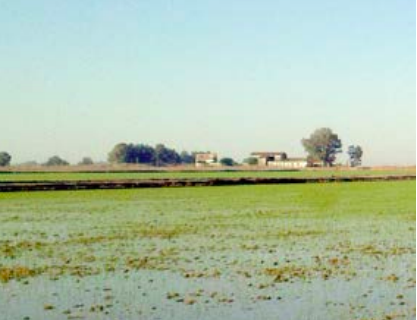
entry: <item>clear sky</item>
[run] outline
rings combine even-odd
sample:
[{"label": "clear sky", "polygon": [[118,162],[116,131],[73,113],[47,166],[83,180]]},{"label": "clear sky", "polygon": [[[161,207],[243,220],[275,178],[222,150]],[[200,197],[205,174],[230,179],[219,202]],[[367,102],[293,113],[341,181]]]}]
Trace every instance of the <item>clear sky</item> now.
[{"label": "clear sky", "polygon": [[116,0],[0,0],[0,149],[11,153],[16,163],[30,160],[45,161],[47,157],[57,154],[74,163],[86,155],[103,161],[114,144],[121,142],[163,143],[181,150],[211,150],[241,159],[253,151],[271,150],[285,151],[291,156],[305,155],[300,141],[318,127],[330,127],[341,136],[345,149],[350,144],[362,144],[364,151],[364,164],[416,164],[416,22],[415,0],[354,0],[346,1],[324,0],[258,0],[212,0],[208,1]]}]

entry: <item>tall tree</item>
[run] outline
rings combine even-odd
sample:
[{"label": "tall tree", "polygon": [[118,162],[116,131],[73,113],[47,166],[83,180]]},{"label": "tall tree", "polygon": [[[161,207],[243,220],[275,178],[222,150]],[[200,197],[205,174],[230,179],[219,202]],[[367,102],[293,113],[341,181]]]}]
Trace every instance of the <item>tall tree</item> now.
[{"label": "tall tree", "polygon": [[164,145],[163,144],[159,144],[155,146],[155,165],[160,166],[169,165],[173,165],[181,163],[181,158],[179,154],[173,149],[168,148]]},{"label": "tall tree", "polygon": [[155,154],[155,150],[152,146],[143,144],[139,144],[134,146],[134,151],[132,151],[132,153],[135,157],[135,161],[128,161],[131,163],[138,163],[151,165],[154,164],[156,155]]},{"label": "tall tree", "polygon": [[10,154],[6,152],[0,152],[0,166],[6,166],[10,165],[11,160],[12,158]]},{"label": "tall tree", "polygon": [[323,166],[332,166],[336,159],[336,155],[342,151],[342,143],[337,134],[332,132],[331,128],[319,128],[312,133],[308,139],[302,139],[302,144],[304,147],[310,158],[315,159],[322,161]]},{"label": "tall tree", "polygon": [[111,163],[125,163],[126,161],[126,153],[128,146],[126,143],[120,143],[116,145],[115,145],[108,155],[108,161]]},{"label": "tall tree", "polygon": [[124,156],[123,163],[140,163],[140,150],[139,152],[140,147],[133,144],[128,144],[126,147]]},{"label": "tall tree", "polygon": [[134,163],[149,164],[153,164],[155,160],[155,151],[153,147],[148,145],[143,144],[139,144],[135,145],[131,143],[128,144],[124,143],[119,143],[111,151],[108,156],[108,161],[111,163]]},{"label": "tall tree", "polygon": [[43,165],[50,166],[66,166],[70,164],[65,160],[61,158],[58,156],[53,156],[48,159],[48,161]]},{"label": "tall tree", "polygon": [[194,164],[195,162],[195,154],[187,152],[188,151],[182,151],[180,155],[181,159],[181,163],[186,164]]},{"label": "tall tree", "polygon": [[362,146],[356,145],[358,146],[350,145],[348,148],[348,153],[350,165],[352,167],[360,166],[362,162],[362,159],[363,151],[361,147]]}]

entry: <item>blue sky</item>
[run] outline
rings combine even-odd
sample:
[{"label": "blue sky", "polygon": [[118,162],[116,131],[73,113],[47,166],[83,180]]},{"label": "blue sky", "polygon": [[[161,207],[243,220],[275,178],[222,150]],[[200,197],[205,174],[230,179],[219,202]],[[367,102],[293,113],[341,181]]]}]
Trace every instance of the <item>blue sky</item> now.
[{"label": "blue sky", "polygon": [[0,115],[2,131],[0,149],[9,151],[17,162],[32,160],[44,161],[49,156],[58,154],[74,163],[87,154],[97,160],[104,160],[114,144],[122,142],[164,143],[180,150],[211,150],[240,159],[255,150],[271,150],[286,151],[291,156],[305,155],[300,141],[318,127],[329,127],[339,134],[346,149],[350,143],[363,145],[365,164],[416,164],[415,2],[407,0],[297,1],[264,0],[194,1],[36,0],[0,0]]}]

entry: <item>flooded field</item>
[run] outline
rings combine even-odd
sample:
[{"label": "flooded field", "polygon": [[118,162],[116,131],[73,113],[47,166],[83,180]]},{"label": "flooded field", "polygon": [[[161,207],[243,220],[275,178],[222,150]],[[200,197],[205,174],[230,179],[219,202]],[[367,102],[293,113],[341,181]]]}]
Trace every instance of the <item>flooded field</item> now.
[{"label": "flooded field", "polygon": [[415,181],[343,183],[322,184],[184,188],[0,194],[0,320],[86,319],[249,319],[415,319]]}]

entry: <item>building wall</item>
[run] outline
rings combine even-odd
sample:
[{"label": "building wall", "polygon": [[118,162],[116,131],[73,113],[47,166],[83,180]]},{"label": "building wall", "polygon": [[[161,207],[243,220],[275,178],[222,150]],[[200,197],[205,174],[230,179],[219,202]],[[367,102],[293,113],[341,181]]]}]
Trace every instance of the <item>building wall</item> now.
[{"label": "building wall", "polygon": [[195,165],[197,167],[212,167],[221,166],[221,164],[217,162],[196,162]]},{"label": "building wall", "polygon": [[258,160],[258,165],[261,166],[269,166],[283,168],[304,168],[308,166],[307,160],[306,159],[292,158],[294,159],[288,158],[287,159],[288,160],[282,160],[283,155],[286,158],[286,153],[284,153],[272,155],[267,158],[268,153],[264,153],[266,154],[259,155],[255,155],[255,156]]},{"label": "building wall", "polygon": [[258,165],[262,166],[266,166],[267,164],[266,158],[258,158]]},{"label": "building wall", "polygon": [[285,168],[303,168],[307,167],[307,161],[294,161],[288,160],[290,161],[279,161],[269,162],[268,165],[271,166]]}]

